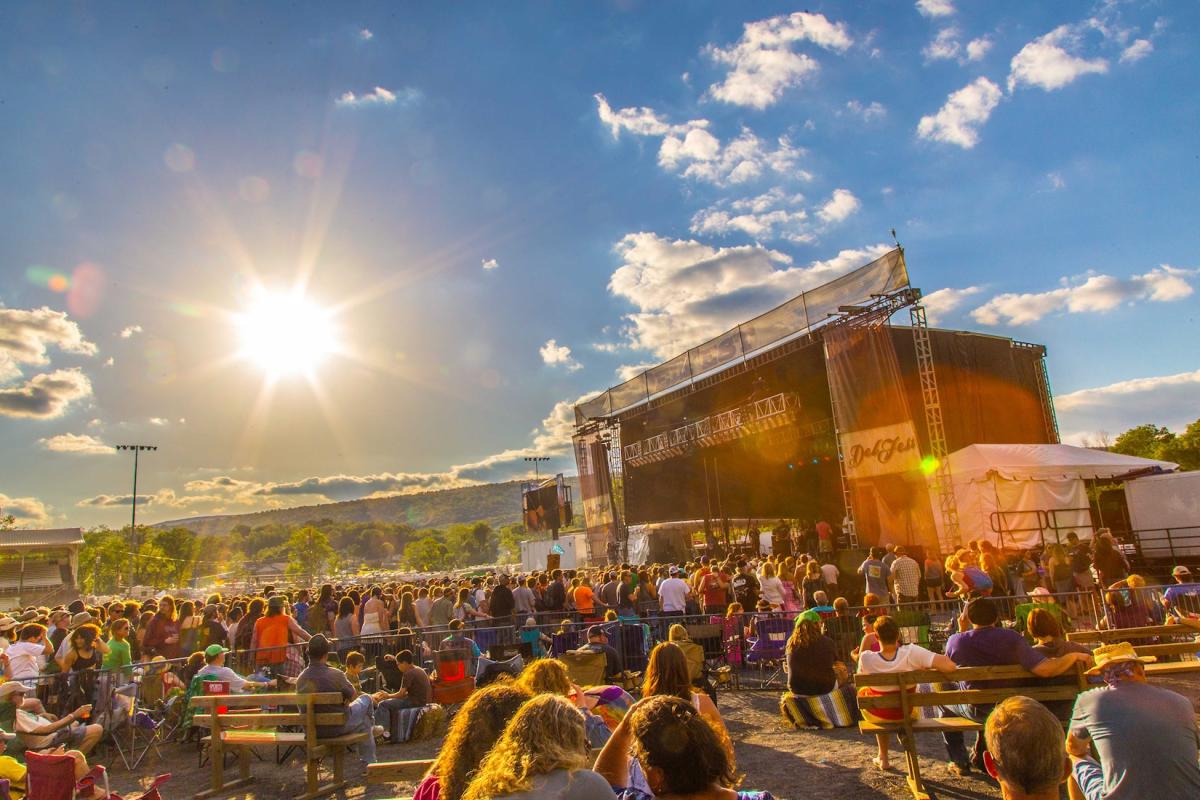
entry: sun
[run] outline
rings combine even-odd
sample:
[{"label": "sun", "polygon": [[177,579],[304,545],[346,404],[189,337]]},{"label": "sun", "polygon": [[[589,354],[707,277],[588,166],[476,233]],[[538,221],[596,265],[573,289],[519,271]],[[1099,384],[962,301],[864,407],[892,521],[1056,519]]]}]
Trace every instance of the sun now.
[{"label": "sun", "polygon": [[338,350],[338,339],[331,313],[310,300],[300,291],[274,292],[264,290],[257,293],[249,307],[237,317],[242,357],[258,365],[270,376],[312,375],[317,366],[328,356]]}]

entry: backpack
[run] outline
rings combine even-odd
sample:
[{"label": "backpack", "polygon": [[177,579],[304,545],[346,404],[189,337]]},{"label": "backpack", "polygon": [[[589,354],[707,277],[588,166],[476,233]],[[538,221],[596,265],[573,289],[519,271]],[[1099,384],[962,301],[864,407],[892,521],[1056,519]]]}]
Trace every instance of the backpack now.
[{"label": "backpack", "polygon": [[304,625],[311,634],[326,633],[328,629],[328,618],[324,607],[318,603],[314,603],[307,609],[306,618],[304,621]]}]

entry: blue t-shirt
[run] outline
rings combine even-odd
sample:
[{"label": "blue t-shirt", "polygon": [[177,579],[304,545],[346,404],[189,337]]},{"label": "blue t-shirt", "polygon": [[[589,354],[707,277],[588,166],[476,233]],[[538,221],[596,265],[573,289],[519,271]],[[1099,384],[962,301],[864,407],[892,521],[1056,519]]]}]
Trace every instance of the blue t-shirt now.
[{"label": "blue t-shirt", "polygon": [[887,582],[890,572],[889,566],[881,560],[875,559],[868,559],[863,562],[858,571],[865,577],[865,591],[876,595],[885,599],[889,594],[887,586]]},{"label": "blue t-shirt", "polygon": [[[1182,598],[1195,598],[1200,597],[1200,584],[1190,583],[1192,584],[1180,584],[1169,587],[1163,593],[1163,598],[1168,608],[1175,608]],[[1188,610],[1197,610],[1190,607],[1198,601],[1193,600],[1192,603],[1184,603],[1189,606]]]},{"label": "blue t-shirt", "polygon": [[[1031,670],[1045,660],[1045,656],[1033,649],[1023,635],[1014,630],[997,627],[973,629],[955,634],[949,638],[944,653],[960,667],[1019,665],[1027,670]],[[963,681],[963,689],[996,688],[1013,683],[993,680],[983,681]]]},{"label": "blue t-shirt", "polygon": [[[1071,731],[1087,731],[1099,754],[1105,800],[1125,800],[1154,797],[1169,798],[1200,797],[1200,769],[1198,765],[1197,726],[1191,702],[1183,696],[1164,688],[1144,683],[1125,682],[1114,688],[1098,688],[1080,694],[1076,701],[1070,727]],[[1076,773],[1089,772],[1082,762],[1076,768]],[[1084,774],[1085,779],[1094,784],[1096,776]]]}]

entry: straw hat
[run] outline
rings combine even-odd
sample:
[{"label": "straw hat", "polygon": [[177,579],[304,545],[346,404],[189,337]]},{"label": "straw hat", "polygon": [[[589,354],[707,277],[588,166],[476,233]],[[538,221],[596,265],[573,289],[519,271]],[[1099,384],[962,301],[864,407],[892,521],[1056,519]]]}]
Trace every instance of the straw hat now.
[{"label": "straw hat", "polygon": [[1138,656],[1132,644],[1125,642],[1120,642],[1095,648],[1092,655],[1095,661],[1095,666],[1085,672],[1091,675],[1099,674],[1108,664],[1136,661],[1144,663],[1151,663],[1156,661],[1155,656]]},{"label": "straw hat", "polygon": [[2,617],[0,620],[0,631],[9,631],[16,627],[17,621],[9,617]]}]

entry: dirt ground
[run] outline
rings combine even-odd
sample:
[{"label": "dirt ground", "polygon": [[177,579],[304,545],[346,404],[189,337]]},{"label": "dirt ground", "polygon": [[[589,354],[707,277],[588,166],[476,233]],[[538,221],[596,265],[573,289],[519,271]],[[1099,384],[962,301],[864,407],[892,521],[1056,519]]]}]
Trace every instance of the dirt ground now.
[{"label": "dirt ground", "polygon": [[[893,754],[893,769],[883,774],[870,762],[875,753],[874,741],[849,728],[832,731],[796,730],[787,725],[777,711],[778,695],[772,692],[744,691],[722,694],[718,703],[734,743],[739,770],[746,776],[742,788],[768,791],[781,800],[819,797],[834,800],[867,800],[910,797],[901,767],[903,759]],[[198,768],[195,744],[172,744],[164,747],[162,761],[149,757],[134,774],[127,771],[118,759],[98,755],[94,760],[109,765],[112,789],[126,794],[136,791],[153,775],[170,771],[172,778],[161,790],[165,800],[183,800],[209,787],[210,767]],[[999,798],[998,786],[977,772],[963,778],[947,772],[945,750],[939,735],[918,736],[923,775],[932,794],[938,798]],[[294,754],[281,766],[275,765],[271,748],[261,748],[263,761],[254,761],[252,770],[257,782],[252,788],[224,795],[235,800],[299,796],[304,790],[303,761]],[[353,756],[347,759],[350,788],[342,795],[349,800],[412,797],[415,784],[365,785],[365,770]],[[441,742],[428,740],[414,743],[378,746],[379,761],[433,758]],[[1200,679],[1155,682],[1189,696],[1200,710]],[[237,775],[232,763],[228,773],[231,780]]]}]

